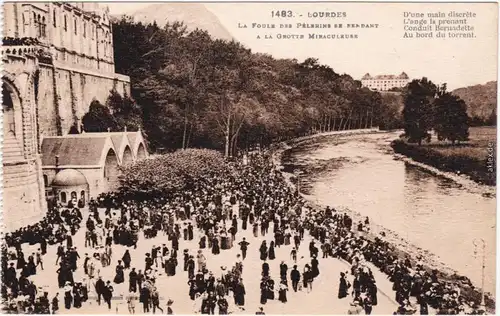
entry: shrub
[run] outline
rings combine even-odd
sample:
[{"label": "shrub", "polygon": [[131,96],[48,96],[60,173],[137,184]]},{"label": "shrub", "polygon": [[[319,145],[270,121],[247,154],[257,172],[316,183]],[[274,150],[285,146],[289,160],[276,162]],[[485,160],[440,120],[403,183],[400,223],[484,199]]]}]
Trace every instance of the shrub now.
[{"label": "shrub", "polygon": [[133,195],[135,199],[146,199],[191,189],[195,183],[225,172],[230,172],[230,166],[219,152],[205,149],[187,149],[156,156],[152,158],[140,161],[138,163],[123,168],[120,178],[120,192],[125,195]]}]

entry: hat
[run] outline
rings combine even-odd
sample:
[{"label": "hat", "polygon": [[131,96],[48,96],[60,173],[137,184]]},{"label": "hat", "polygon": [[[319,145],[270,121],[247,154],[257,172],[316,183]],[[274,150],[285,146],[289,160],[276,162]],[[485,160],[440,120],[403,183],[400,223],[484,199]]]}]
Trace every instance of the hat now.
[{"label": "hat", "polygon": [[174,301],[171,299],[170,298],[167,302],[167,305],[172,305]]}]

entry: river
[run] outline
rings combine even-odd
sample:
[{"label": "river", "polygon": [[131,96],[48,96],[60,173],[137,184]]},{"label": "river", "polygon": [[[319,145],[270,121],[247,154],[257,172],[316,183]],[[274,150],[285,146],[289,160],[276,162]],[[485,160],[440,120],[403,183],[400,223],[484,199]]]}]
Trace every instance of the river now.
[{"label": "river", "polygon": [[392,140],[397,138],[399,133],[392,132],[361,135],[322,137],[316,141],[300,144],[289,153],[288,159],[294,164],[307,168],[320,165],[324,167],[314,169],[301,181],[308,182],[306,197],[311,201],[340,208],[345,207],[364,217],[368,216],[371,222],[393,232],[402,242],[414,248],[415,252],[424,253],[428,260],[441,268],[446,267],[467,277],[477,286],[481,286],[481,246],[476,257],[474,253],[474,240],[481,237],[486,243],[485,290],[495,296],[495,262],[496,198],[483,193],[491,192],[492,188],[475,185],[473,189],[446,178],[435,175],[426,170],[396,159],[389,145]]}]

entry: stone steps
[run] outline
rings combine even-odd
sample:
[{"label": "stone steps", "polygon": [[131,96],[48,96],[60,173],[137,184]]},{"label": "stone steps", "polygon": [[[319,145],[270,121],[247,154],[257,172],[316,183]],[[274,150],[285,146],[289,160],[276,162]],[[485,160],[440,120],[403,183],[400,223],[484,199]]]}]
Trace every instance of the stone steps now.
[{"label": "stone steps", "polygon": [[3,161],[6,162],[19,161],[24,159],[21,149],[20,145],[19,145],[18,141],[12,133],[8,133],[5,137],[5,138],[3,142]]}]

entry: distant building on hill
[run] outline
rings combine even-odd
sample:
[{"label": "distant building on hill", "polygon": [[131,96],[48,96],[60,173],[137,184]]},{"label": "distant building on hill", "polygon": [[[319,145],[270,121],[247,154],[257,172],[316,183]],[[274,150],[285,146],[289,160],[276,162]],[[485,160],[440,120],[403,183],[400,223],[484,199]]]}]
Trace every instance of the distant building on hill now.
[{"label": "distant building on hill", "polygon": [[406,86],[410,81],[409,77],[404,71],[399,75],[380,75],[372,76],[368,73],[363,76],[361,80],[363,86],[375,91],[387,91],[394,88],[402,88]]}]

